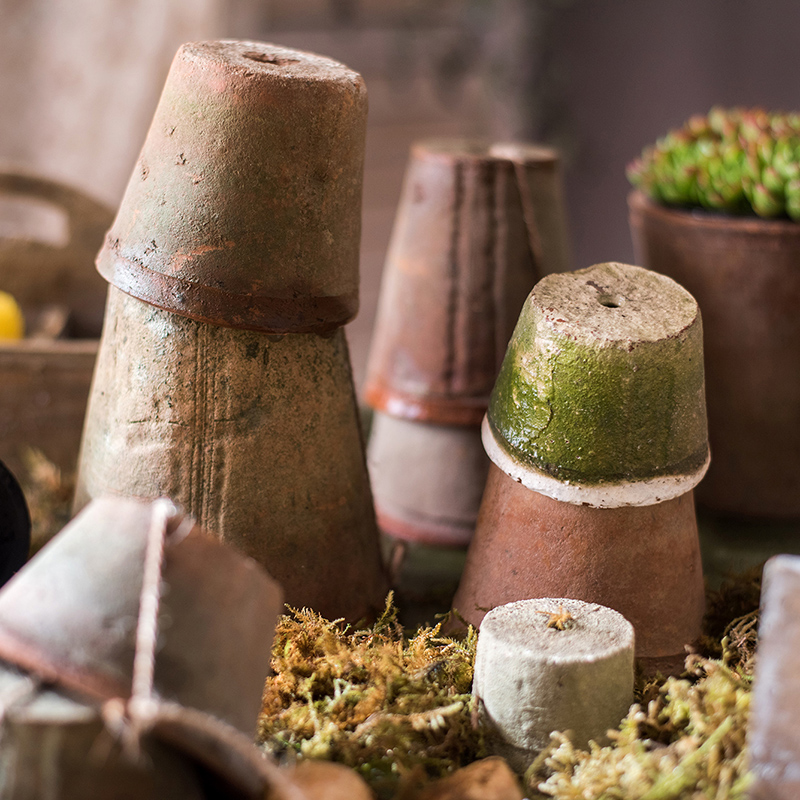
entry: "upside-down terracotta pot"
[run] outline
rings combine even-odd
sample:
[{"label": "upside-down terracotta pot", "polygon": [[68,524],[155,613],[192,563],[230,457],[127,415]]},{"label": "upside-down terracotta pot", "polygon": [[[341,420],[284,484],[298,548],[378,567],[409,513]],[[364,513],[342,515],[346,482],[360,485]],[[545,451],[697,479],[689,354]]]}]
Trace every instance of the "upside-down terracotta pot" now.
[{"label": "upside-down terracotta pot", "polygon": [[490,392],[522,303],[539,276],[569,269],[558,158],[553,150],[522,144],[488,144],[470,140],[430,140],[413,146],[387,258],[365,390],[366,400],[375,411],[368,458],[381,528],[392,536],[429,544],[466,546],[471,538],[488,464],[480,443],[480,425]]},{"label": "upside-down terracotta pot", "polygon": [[525,305],[502,366],[483,425],[483,442],[493,462],[462,581],[453,604],[470,623],[479,624],[488,609],[511,601],[543,596],[572,598],[606,605],[623,614],[636,628],[636,652],[650,670],[680,668],[685,646],[698,638],[704,607],[704,590],[692,491],[707,469],[709,458],[705,411],[700,312],[692,296],[672,280],[637,267],[612,263],[546,278],[538,283]]},{"label": "upside-down terracotta pot", "polygon": [[714,461],[698,492],[698,502],[712,510],[732,515],[768,518],[800,518],[800,348],[800,226],[793,222],[729,216],[662,207],[638,192],[629,195],[630,223],[637,262],[675,279],[695,296],[702,310],[704,322],[709,432]]},{"label": "upside-down terracotta pot", "polygon": [[115,798],[206,797],[209,786],[228,791],[231,797],[263,798],[266,787],[277,788],[290,782],[259,754],[252,742],[281,599],[280,589],[256,563],[207,535],[166,500],[147,503],[111,497],[93,502],[0,591],[0,704],[3,732],[1,797],[17,800],[46,796]]},{"label": "upside-down terracotta pot", "polygon": [[332,618],[358,619],[381,607],[386,588],[343,325],[357,308],[360,196],[367,94],[360,76],[330,59],[261,43],[224,41],[184,45],[177,54],[146,141],[116,219],[97,260],[99,270],[112,284],[81,450],[76,507],[106,493],[145,497],[171,496],[201,523],[261,563],[285,586],[288,604],[311,607]]}]

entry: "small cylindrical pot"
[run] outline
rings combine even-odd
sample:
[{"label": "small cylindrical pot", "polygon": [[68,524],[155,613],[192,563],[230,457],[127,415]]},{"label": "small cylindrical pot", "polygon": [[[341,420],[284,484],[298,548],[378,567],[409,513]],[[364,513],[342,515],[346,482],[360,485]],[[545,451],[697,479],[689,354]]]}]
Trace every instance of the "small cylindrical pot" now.
[{"label": "small cylindrical pot", "polygon": [[361,76],[330,59],[260,43],[224,41],[184,45],[177,54],[146,141],[113,226],[98,257],[98,269],[112,283],[81,449],[76,506],[107,493],[151,498],[166,494],[182,504],[201,524],[264,565],[286,587],[288,604],[355,621],[382,608],[386,587],[343,326],[357,309],[360,196],[367,98]]},{"label": "small cylindrical pot", "polygon": [[484,493],[478,523],[454,605],[467,620],[478,625],[488,609],[510,601],[543,596],[569,597],[607,605],[625,615],[636,628],[637,654],[651,668],[675,669],[683,662],[684,646],[698,638],[704,606],[703,578],[691,490],[703,476],[709,460],[703,389],[702,332],[698,307],[690,294],[666,277],[627,265],[603,264],[573,273],[549,276],[537,284],[523,310],[494,389],[483,427],[483,442],[493,463]]},{"label": "small cylindrical pot", "polygon": [[369,460],[381,528],[395,537],[436,545],[466,545],[472,535],[487,464],[480,451],[479,426],[508,340],[525,297],[541,274],[569,269],[558,159],[554,151],[524,144],[491,145],[469,140],[436,140],[416,144],[412,150],[387,258],[365,390],[366,400],[376,413],[376,434],[370,442]]},{"label": "small cylindrical pot", "polygon": [[563,598],[537,598],[510,603],[496,608],[487,614],[478,636],[473,687],[477,716],[488,751],[503,757],[522,775],[549,743],[552,731],[569,731],[574,747],[586,748],[591,740],[603,745],[607,740],[607,731],[618,727],[633,701],[634,675],[634,630],[630,622],[616,611],[598,604]]},{"label": "small cylindrical pot", "polygon": [[659,206],[637,191],[629,196],[630,222],[637,263],[672,277],[692,293],[702,309],[704,321],[709,432],[714,462],[697,493],[698,504],[723,514],[767,518],[800,518],[800,349],[800,269],[800,227],[795,222],[731,217]]}]

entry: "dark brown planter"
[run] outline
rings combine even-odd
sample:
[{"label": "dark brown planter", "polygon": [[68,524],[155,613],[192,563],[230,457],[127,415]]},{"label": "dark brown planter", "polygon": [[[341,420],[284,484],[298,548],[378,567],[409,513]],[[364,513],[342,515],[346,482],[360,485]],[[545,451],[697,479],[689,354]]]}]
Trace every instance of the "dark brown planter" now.
[{"label": "dark brown planter", "polygon": [[714,461],[697,491],[698,504],[726,514],[770,518],[800,518],[800,225],[791,222],[729,217],[660,207],[636,191],[629,196],[630,223],[637,263],[675,279],[695,296],[703,314],[706,382],[710,442]]}]

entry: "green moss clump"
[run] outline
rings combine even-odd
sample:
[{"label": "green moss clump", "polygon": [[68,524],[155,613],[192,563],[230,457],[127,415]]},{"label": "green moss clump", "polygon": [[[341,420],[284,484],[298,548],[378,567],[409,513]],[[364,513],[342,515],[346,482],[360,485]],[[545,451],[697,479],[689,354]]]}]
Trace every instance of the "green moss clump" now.
[{"label": "green moss clump", "polygon": [[31,518],[31,544],[29,557],[31,557],[53,538],[70,520],[72,501],[75,488],[75,473],[64,473],[39,450],[28,447],[22,454],[26,473],[21,476],[20,482],[28,505]]},{"label": "green moss clump", "polygon": [[330,622],[306,608],[283,617],[278,625],[273,664],[275,675],[267,679],[257,740],[273,755],[330,760],[355,768],[381,796],[390,797],[402,786],[442,776],[480,756],[480,737],[471,720],[471,687],[477,634],[471,627],[463,640],[442,636],[440,625],[421,628],[409,639],[398,622],[390,594],[384,614],[371,629],[352,630],[338,622]]}]

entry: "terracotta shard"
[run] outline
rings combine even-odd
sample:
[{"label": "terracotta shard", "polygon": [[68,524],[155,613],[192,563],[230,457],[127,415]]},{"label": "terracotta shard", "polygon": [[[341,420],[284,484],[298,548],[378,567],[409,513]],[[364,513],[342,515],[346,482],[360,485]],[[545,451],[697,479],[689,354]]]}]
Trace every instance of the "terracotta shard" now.
[{"label": "terracotta shard", "polygon": [[[0,657],[52,682],[104,700],[134,694],[135,661],[143,615],[143,590],[148,581],[164,588],[156,599],[160,645],[150,666],[152,690],[157,697],[209,713],[250,735],[254,731],[265,677],[268,673],[274,629],[282,608],[280,588],[255,563],[203,533],[166,500],[151,504],[111,498],[93,502],[0,591]],[[163,549],[163,560],[150,575],[146,564],[154,546]]]},{"label": "terracotta shard", "polygon": [[758,654],[753,687],[752,708],[747,737],[750,765],[755,779],[749,795],[754,800],[795,800],[800,794],[800,729],[797,722],[800,717],[800,673],[798,669],[798,654],[800,650],[800,556],[779,555],[770,559],[765,566],[762,593],[762,614],[759,626]]}]

